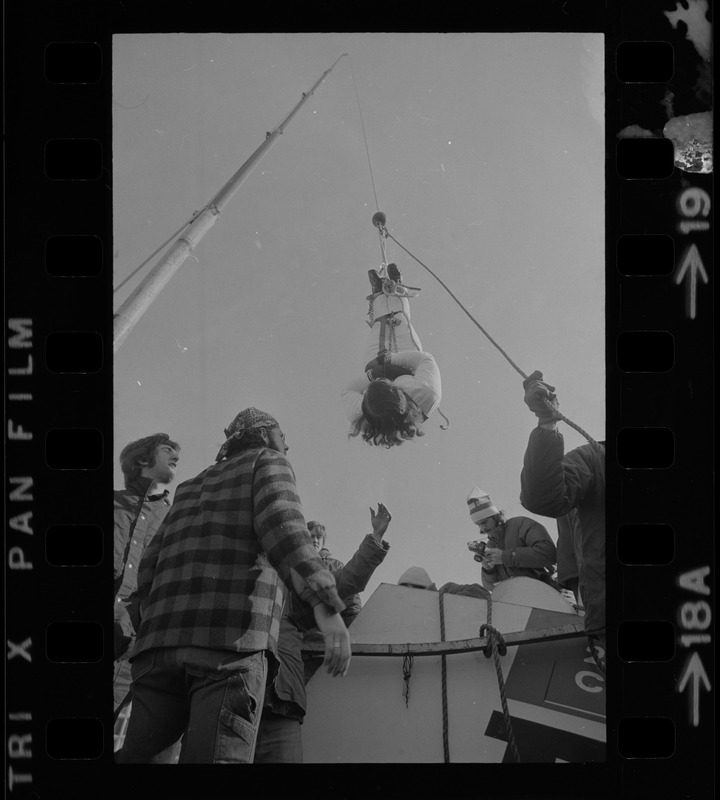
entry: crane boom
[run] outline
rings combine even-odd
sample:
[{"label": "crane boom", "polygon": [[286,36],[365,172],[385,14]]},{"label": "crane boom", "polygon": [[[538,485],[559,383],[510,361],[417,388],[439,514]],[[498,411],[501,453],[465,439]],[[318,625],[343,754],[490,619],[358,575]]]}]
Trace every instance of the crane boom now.
[{"label": "crane boom", "polygon": [[304,92],[300,100],[283,120],[271,131],[266,134],[265,140],[193,219],[143,280],[114,313],[113,326],[113,350],[117,351],[137,322],[204,236],[216,222],[217,218],[251,172],[283,132],[287,125],[345,54],[342,54],[321,76],[308,92]]}]

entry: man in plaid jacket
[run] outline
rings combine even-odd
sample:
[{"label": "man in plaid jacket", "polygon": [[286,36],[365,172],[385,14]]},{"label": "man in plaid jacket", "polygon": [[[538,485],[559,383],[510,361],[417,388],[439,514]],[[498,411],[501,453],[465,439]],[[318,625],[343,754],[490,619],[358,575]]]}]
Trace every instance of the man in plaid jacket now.
[{"label": "man in plaid jacket", "polygon": [[278,669],[277,643],[283,599],[282,582],[310,607],[325,640],[325,666],[333,676],[346,674],[351,654],[349,635],[339,612],[345,609],[332,578],[310,541],[282,430],[274,417],[253,407],[241,411],[225,431],[226,439],[214,465],[178,487],[172,507],[141,563],[138,585],[140,619],[132,661],[133,709],[124,744],[117,759],[121,763],[145,763],[183,737],[179,763],[252,763],[266,682],[273,679]]}]

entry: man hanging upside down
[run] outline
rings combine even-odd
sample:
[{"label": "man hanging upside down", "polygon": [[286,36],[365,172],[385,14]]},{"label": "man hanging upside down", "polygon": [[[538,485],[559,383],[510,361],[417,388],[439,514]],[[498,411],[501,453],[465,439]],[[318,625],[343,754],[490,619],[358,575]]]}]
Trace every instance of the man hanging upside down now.
[{"label": "man hanging upside down", "polygon": [[369,271],[372,293],[368,298],[370,302],[369,317],[370,334],[367,349],[365,372],[349,383],[342,392],[346,412],[351,424],[350,436],[360,436],[371,445],[382,445],[388,448],[424,434],[421,426],[438,407],[441,399],[441,377],[433,355],[424,351],[410,320],[409,298],[418,292],[403,285],[400,270],[392,263],[378,271],[373,269]]}]

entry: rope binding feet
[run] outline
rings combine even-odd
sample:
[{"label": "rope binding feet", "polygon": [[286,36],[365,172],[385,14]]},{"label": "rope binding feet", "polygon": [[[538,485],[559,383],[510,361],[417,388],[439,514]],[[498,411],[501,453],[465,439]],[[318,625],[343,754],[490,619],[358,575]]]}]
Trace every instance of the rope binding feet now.
[{"label": "rope binding feet", "polygon": [[[373,271],[382,283],[381,290],[384,294],[410,298],[416,296],[422,290],[418,287],[411,287],[404,285],[400,271],[395,263],[387,263],[384,243],[388,235],[386,224],[387,219],[384,212],[378,211],[372,217],[372,224],[378,229],[383,257],[383,263],[378,271]],[[371,275],[371,283],[375,283]]]}]

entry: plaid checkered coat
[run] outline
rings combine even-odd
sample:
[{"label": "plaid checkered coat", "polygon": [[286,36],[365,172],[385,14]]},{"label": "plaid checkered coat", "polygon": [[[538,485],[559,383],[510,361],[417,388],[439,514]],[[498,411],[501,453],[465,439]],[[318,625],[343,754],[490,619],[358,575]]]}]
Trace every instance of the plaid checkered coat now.
[{"label": "plaid checkered coat", "polygon": [[300,598],[312,606],[322,600],[339,611],[345,607],[336,592],[334,579],[326,569],[309,538],[292,468],[285,455],[265,447],[241,452],[210,467],[178,487],[172,507],[141,563],[138,585],[141,619],[133,656],[149,648],[195,646],[242,652],[268,650],[276,656],[283,597],[281,580],[291,587],[291,568],[306,582]]}]

